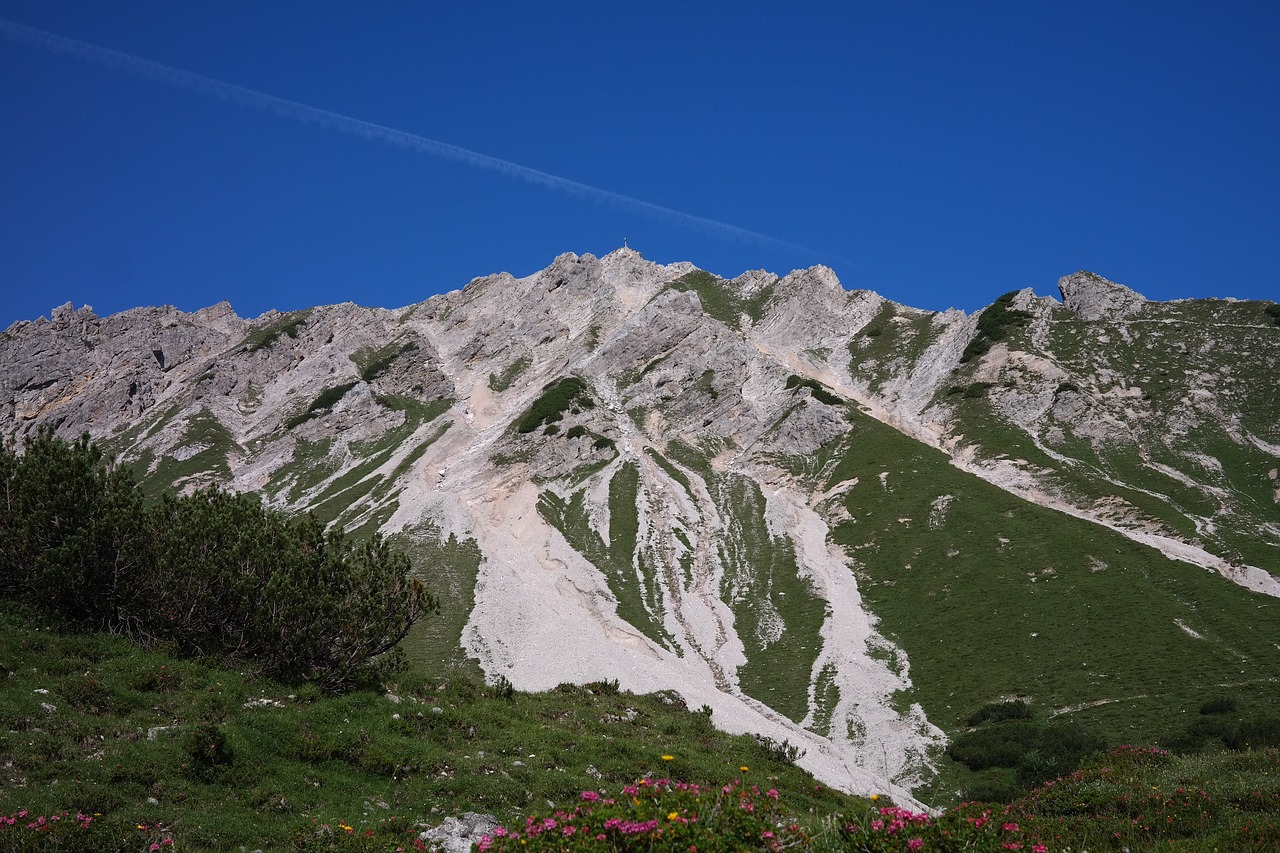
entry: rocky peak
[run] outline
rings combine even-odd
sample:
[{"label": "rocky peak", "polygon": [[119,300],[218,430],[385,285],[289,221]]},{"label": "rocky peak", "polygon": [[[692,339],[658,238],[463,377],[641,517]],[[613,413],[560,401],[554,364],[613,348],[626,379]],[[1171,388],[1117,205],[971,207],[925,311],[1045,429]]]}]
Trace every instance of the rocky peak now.
[{"label": "rocky peak", "polygon": [[1080,271],[1071,275],[1060,278],[1058,286],[1065,306],[1086,320],[1118,319],[1138,311],[1147,299],[1132,289],[1087,271]]},{"label": "rocky peak", "polygon": [[52,310],[51,318],[55,325],[68,325],[77,318],[89,320],[95,319],[96,315],[91,306],[85,305],[80,310],[75,309],[72,302],[68,302]]},{"label": "rocky peak", "polygon": [[779,280],[777,276],[764,270],[751,270],[743,273],[731,281],[732,286],[736,289],[741,297],[748,298],[753,297],[769,286],[776,284]]}]

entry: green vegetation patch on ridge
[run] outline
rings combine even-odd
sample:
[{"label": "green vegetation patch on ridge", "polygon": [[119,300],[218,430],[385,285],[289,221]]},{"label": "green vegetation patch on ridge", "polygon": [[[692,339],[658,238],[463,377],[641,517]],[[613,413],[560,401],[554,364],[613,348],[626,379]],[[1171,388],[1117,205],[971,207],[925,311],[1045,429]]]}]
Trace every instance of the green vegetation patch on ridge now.
[{"label": "green vegetation patch on ridge", "polygon": [[498,374],[489,374],[488,385],[491,390],[500,393],[509,389],[515,382],[528,368],[533,363],[531,358],[528,354],[519,356]]},{"label": "green vegetation patch on ridge", "polygon": [[960,358],[960,363],[966,363],[984,354],[996,343],[1008,339],[1014,330],[1021,328],[1029,323],[1031,316],[1029,312],[1012,308],[1012,303],[1019,291],[1011,291],[999,297],[979,315],[975,336],[966,347]]},{"label": "green vegetation patch on ridge", "polygon": [[401,356],[417,350],[419,345],[413,340],[405,341],[395,340],[380,348],[358,350],[349,356],[358,368],[360,379],[366,382],[372,382],[380,376]]},{"label": "green vegetation patch on ridge", "polygon": [[697,295],[706,313],[733,329],[739,330],[743,313],[756,322],[763,317],[765,307],[774,296],[776,283],[765,286],[752,296],[744,298],[729,282],[708,272],[695,270],[674,280],[667,285],[667,289],[683,292],[692,292]]},{"label": "green vegetation patch on ridge", "polygon": [[832,406],[844,406],[847,401],[834,394],[823,384],[813,379],[805,378],[792,374],[786,379],[785,388],[789,390],[800,388],[804,388],[809,390],[813,398],[824,404]]},{"label": "green vegetation patch on ridge", "polygon": [[878,389],[891,378],[906,376],[937,338],[934,332],[935,313],[899,312],[895,304],[885,301],[877,314],[861,331],[850,339],[847,346],[850,357],[849,369],[852,376],[866,376],[871,389]]},{"label": "green vegetation patch on ridge", "polygon": [[[1260,303],[1219,300],[1192,300],[1172,303],[1149,303],[1138,316],[1119,321],[1083,321],[1065,309],[1053,309],[1042,349],[1021,341],[1031,355],[1053,361],[1068,374],[1058,384],[1054,407],[1035,437],[1002,416],[1005,386],[1044,385],[1044,377],[1014,361],[1006,367],[999,386],[947,397],[944,404],[953,409],[953,428],[981,455],[1026,459],[1053,488],[1078,505],[1112,513],[1123,524],[1158,524],[1168,534],[1196,543],[1228,561],[1266,567],[1274,564],[1280,537],[1275,528],[1274,482],[1269,476],[1280,460],[1263,448],[1280,441],[1274,379],[1280,364],[1278,342],[1262,328]],[[1117,417],[1126,425],[1110,437],[1076,435],[1073,425],[1096,420]],[[1068,405],[1064,416],[1056,408],[1065,401]]]},{"label": "green vegetation patch on ridge", "polygon": [[310,420],[325,414],[351,390],[359,383],[357,379],[329,387],[321,391],[304,410],[288,418],[285,423],[285,430],[291,430]]},{"label": "green vegetation patch on ridge", "polygon": [[244,352],[251,353],[270,347],[282,334],[295,339],[298,335],[298,330],[309,318],[314,309],[304,309],[283,314],[262,327],[251,331],[240,344]]},{"label": "green vegetation patch on ridge", "polygon": [[390,499],[389,491],[398,479],[453,423],[446,422],[417,444],[397,465],[389,476],[375,476],[376,472],[399,451],[421,426],[434,420],[453,404],[446,398],[425,403],[410,397],[380,396],[375,399],[382,405],[404,413],[404,421],[378,438],[367,441],[352,441],[348,449],[357,461],[349,469],[330,480],[340,465],[329,457],[333,442],[328,439],[316,444],[299,440],[292,460],[273,475],[271,483],[281,486],[293,478],[289,493],[290,500],[299,500],[306,491],[324,487],[318,494],[309,499],[309,510],[325,523],[344,522],[359,514],[366,498]]},{"label": "green vegetation patch on ridge", "polygon": [[566,413],[577,413],[595,407],[595,402],[591,396],[586,382],[577,376],[570,376],[553,382],[544,388],[542,395],[538,397],[515,423],[516,432],[527,434],[541,427],[561,420]]},{"label": "green vegetation patch on ridge", "polygon": [[655,448],[651,446],[645,446],[645,453],[673,480],[677,483],[692,497],[694,493],[692,484],[687,475],[676,465]]}]

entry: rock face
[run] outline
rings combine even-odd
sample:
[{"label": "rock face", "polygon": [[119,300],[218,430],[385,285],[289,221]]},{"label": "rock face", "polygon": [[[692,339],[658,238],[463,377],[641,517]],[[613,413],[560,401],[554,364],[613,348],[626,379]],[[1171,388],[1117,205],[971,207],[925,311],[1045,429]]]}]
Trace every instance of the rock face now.
[{"label": "rock face", "polygon": [[1080,271],[1071,275],[1062,277],[1059,281],[1058,286],[1065,306],[1085,320],[1121,319],[1138,311],[1147,300],[1140,294],[1125,286],[1108,280],[1089,271]]},{"label": "rock face", "polygon": [[[328,523],[398,536],[448,590],[440,659],[473,658],[490,674],[529,690],[611,678],[636,691],[673,689],[724,727],[799,746],[802,766],[841,789],[888,792],[906,804],[944,736],[917,702],[902,638],[883,633],[863,586],[901,529],[964,541],[971,532],[945,526],[965,501],[931,490],[939,458],[1028,501],[1058,509],[1274,596],[1280,530],[1275,484],[1260,475],[1280,463],[1274,377],[1280,369],[1280,334],[1256,302],[1155,303],[1088,272],[1062,278],[1063,305],[1027,290],[1013,295],[995,332],[960,312],[921,312],[866,291],[846,291],[824,266],[778,276],[756,270],[727,281],[684,263],[662,266],[624,248],[603,256],[564,254],[532,276],[494,275],[397,311],[335,305],[244,320],[225,303],[190,314],[171,308],[142,308],[105,318],[69,305],[0,335],[0,434],[17,439],[45,426],[69,437],[88,431],[154,484],[189,490],[210,483],[259,492],[276,506],[311,510]],[[1011,560],[995,535],[983,556],[948,547],[942,560]],[[892,568],[904,580],[922,567],[910,554]],[[990,336],[984,355],[965,355],[979,334]]]}]

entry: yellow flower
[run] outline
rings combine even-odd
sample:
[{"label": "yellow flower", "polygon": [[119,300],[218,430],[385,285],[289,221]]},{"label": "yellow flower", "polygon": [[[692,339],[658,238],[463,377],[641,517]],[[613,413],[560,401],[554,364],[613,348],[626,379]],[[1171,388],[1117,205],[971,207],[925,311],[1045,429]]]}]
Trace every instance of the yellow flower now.
[{"label": "yellow flower", "polygon": [[745,772],[749,771],[749,767],[745,765],[739,767],[740,771]]},{"label": "yellow flower", "polygon": [[678,811],[672,811],[668,814],[667,818],[669,821],[673,821],[677,819],[679,815]]},{"label": "yellow flower", "polygon": [[661,758],[664,761],[672,761],[675,757],[671,755],[662,755]]},{"label": "yellow flower", "polygon": [[870,800],[875,801],[879,799],[879,795],[877,794],[873,794],[870,796]]}]

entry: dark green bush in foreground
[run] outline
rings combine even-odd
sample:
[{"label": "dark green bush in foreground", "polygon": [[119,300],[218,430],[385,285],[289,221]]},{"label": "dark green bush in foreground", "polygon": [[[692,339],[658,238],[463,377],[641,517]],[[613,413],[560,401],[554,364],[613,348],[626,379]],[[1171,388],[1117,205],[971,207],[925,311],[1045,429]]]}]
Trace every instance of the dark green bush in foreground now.
[{"label": "dark green bush in foreground", "polygon": [[1106,748],[1105,740],[1074,722],[1035,720],[1029,704],[1016,700],[987,705],[968,719],[969,723],[979,727],[956,736],[947,748],[948,756],[977,773],[965,790],[965,799],[1001,802],[1008,802],[1024,794],[1037,784],[1074,771],[1086,756]]},{"label": "dark green bush in foreground", "polygon": [[10,597],[77,628],[125,634],[150,647],[167,643],[183,653],[249,664],[276,678],[312,681],[328,692],[340,692],[364,682],[374,683],[399,667],[403,654],[396,648],[416,620],[436,605],[421,583],[409,577],[410,561],[377,537],[355,543],[338,530],[327,531],[313,516],[294,518],[263,507],[256,497],[209,489],[147,505],[128,470],[113,466],[86,437],[69,444],[46,432],[26,441],[21,456],[10,446],[0,450],[0,580]]}]

